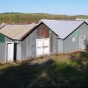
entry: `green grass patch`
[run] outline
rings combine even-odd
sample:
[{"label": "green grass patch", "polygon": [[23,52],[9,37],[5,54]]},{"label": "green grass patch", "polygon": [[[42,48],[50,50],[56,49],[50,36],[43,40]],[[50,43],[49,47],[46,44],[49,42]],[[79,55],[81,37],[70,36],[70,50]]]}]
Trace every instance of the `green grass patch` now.
[{"label": "green grass patch", "polygon": [[83,88],[88,87],[88,63],[87,54],[86,56],[83,54],[85,56],[81,57],[83,56],[76,54],[78,55],[62,55],[49,57],[38,58],[37,60],[31,61],[26,61],[16,65],[8,64],[0,64],[0,88],[60,88],[58,87],[63,88],[63,87],[70,88],[75,88],[73,87],[81,88],[79,87]]}]

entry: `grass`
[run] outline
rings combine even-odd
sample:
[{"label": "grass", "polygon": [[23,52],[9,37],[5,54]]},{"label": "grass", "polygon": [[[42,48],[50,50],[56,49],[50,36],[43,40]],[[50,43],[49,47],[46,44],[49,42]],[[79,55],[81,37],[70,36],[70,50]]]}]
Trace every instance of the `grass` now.
[{"label": "grass", "polygon": [[64,55],[54,56],[50,57],[38,58],[37,60],[31,61],[27,61],[20,63],[16,64],[18,65],[10,64],[0,64],[0,88],[60,88],[58,87],[63,88],[63,87],[70,88],[76,88],[74,87],[81,88],[88,88],[88,55],[85,53],[76,53],[78,54]]}]

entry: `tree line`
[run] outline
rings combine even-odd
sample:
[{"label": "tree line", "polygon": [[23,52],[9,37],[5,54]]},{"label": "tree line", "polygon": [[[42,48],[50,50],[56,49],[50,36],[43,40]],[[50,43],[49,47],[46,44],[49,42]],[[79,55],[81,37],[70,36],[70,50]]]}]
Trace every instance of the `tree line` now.
[{"label": "tree line", "polygon": [[9,13],[5,12],[7,13],[0,13],[0,23],[27,23],[38,22],[42,19],[50,19],[63,20],[75,20],[77,18],[83,18],[88,19],[88,15],[73,15],[75,16],[63,15],[52,14],[42,13],[17,13],[13,12]]}]

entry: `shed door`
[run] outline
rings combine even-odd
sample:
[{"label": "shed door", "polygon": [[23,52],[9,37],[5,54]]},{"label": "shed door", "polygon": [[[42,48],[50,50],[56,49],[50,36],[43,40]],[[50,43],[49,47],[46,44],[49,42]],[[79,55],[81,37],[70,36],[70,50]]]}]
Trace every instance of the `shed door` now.
[{"label": "shed door", "polygon": [[12,43],[8,43],[7,46],[7,61],[13,61],[14,53],[14,44]]},{"label": "shed door", "polygon": [[36,46],[36,50],[37,56],[43,55],[43,48],[42,50],[43,44],[43,39],[37,39],[36,42],[37,43]]},{"label": "shed door", "polygon": [[79,40],[79,48],[82,49],[86,49],[87,44],[86,40],[86,36],[81,36]]},{"label": "shed door", "polygon": [[46,38],[42,39],[36,39],[36,55],[39,56],[49,54],[49,38]]},{"label": "shed door", "polygon": [[49,38],[47,38],[43,40],[43,49],[44,55],[47,54],[49,55]]}]

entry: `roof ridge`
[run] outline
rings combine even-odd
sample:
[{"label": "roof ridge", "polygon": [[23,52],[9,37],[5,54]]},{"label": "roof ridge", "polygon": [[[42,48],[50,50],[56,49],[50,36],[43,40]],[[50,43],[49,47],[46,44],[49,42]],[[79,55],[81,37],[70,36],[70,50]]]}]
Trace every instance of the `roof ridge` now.
[{"label": "roof ridge", "polygon": [[45,20],[41,21],[45,24],[53,31],[60,37],[63,39],[64,39],[73,31],[83,23],[86,21],[75,21],[77,20],[71,21],[59,21],[53,20],[53,22],[49,20],[50,21],[47,20],[43,21]]}]

